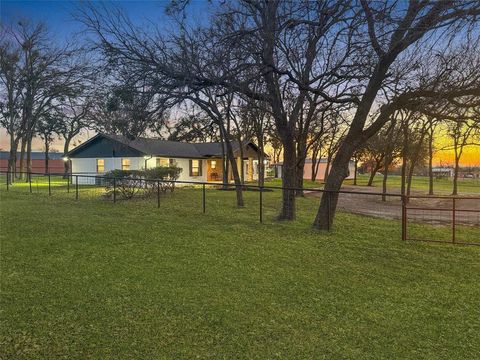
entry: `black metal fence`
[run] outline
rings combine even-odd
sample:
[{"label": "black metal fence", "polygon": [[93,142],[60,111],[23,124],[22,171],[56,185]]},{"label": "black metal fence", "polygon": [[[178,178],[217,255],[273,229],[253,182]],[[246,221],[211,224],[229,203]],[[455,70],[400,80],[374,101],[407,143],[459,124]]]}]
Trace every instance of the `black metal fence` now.
[{"label": "black metal fence", "polygon": [[[338,198],[337,207],[340,212],[390,220],[397,225],[403,240],[414,240],[440,242],[450,242],[456,244],[480,245],[480,197],[426,197],[415,196],[407,197],[400,194],[343,190],[335,192],[317,188],[307,189],[290,188],[268,185],[244,184],[242,188],[250,216],[255,213],[259,222],[263,223],[267,219],[275,219],[281,205],[280,191],[296,191],[303,190],[304,196],[297,200],[297,209],[305,212],[311,221],[322,196],[327,196],[327,202],[331,202],[335,194]],[[215,208],[221,202],[225,203],[225,196],[220,196],[221,192],[213,192],[209,190],[235,190],[235,184],[229,184],[211,182],[174,181],[162,179],[147,179],[139,177],[115,178],[111,177],[81,174],[69,174],[17,173],[13,183],[11,173],[0,172],[0,187],[9,191],[44,194],[50,196],[60,196],[78,200],[82,199],[99,200],[115,203],[130,199],[151,202],[159,209],[163,201],[167,201],[169,206],[180,207],[185,211],[195,209],[205,214],[210,207]],[[187,196],[183,196],[189,189],[195,192],[192,198],[192,191]],[[439,212],[450,215],[438,216]],[[232,191],[232,204],[234,201],[234,191]],[[435,201],[443,202],[441,207]],[[446,207],[447,203],[454,206]]]}]

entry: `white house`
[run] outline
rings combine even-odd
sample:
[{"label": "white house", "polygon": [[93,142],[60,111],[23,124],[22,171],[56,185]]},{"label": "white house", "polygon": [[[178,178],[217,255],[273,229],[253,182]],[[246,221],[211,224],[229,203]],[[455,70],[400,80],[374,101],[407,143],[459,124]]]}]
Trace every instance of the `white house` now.
[{"label": "white house", "polygon": [[454,176],[454,169],[450,167],[446,167],[441,166],[437,167],[432,167],[432,171],[435,177],[438,178],[450,178]]},{"label": "white house", "polygon": [[[223,170],[222,142],[200,143],[190,143],[162,140],[150,138],[136,138],[131,140],[124,136],[116,135],[98,134],[64,155],[71,163],[72,174],[79,176],[79,183],[92,183],[92,178],[82,177],[80,175],[103,175],[107,172],[114,169],[137,170],[162,166],[174,165],[183,169],[178,180],[197,182],[221,182]],[[242,154],[239,142],[232,143],[239,171],[243,170],[246,181],[252,181],[258,179],[258,165],[259,149],[253,142],[246,142],[241,145],[243,152]],[[232,179],[231,168],[229,174],[229,179]]]}]

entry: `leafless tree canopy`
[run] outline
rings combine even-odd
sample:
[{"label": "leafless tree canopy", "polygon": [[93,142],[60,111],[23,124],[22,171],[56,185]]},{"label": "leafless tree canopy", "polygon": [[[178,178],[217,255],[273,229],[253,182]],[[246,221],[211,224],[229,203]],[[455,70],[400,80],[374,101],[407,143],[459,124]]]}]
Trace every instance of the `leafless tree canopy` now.
[{"label": "leafless tree canopy", "polygon": [[[237,191],[237,205],[242,206],[241,174],[237,173],[230,142],[255,138],[262,148],[267,141],[274,145],[275,156],[283,156],[283,186],[281,220],[294,220],[296,196],[302,196],[304,160],[311,155],[314,165],[323,154],[328,159],[328,171],[325,189],[338,191],[348,174],[348,161],[376,153],[376,169],[386,168],[400,155],[406,180],[410,177],[416,164],[413,158],[422,154],[432,159],[432,134],[439,121],[450,121],[453,135],[455,126],[461,126],[462,134],[476,127],[480,102],[480,29],[478,21],[480,0],[413,0],[405,1],[379,0],[259,1],[241,0],[211,3],[212,17],[200,25],[196,25],[186,17],[190,1],[173,1],[167,12],[174,27],[169,30],[151,23],[143,27],[136,25],[118,6],[101,3],[84,3],[79,8],[75,16],[85,27],[92,41],[89,46],[102,70],[104,80],[94,101],[88,101],[89,118],[97,129],[135,137],[148,132],[184,139],[218,138],[223,144],[226,161],[223,168],[232,167]],[[20,113],[19,101],[16,64],[21,52],[10,40],[2,43],[2,79],[8,95],[3,105],[3,124],[13,134],[13,143],[21,141],[21,131],[30,132]],[[336,195],[322,198],[314,223],[317,229],[330,229],[338,200]],[[183,109],[178,128],[174,128],[168,118],[173,109]],[[411,139],[407,155],[406,140]]]}]

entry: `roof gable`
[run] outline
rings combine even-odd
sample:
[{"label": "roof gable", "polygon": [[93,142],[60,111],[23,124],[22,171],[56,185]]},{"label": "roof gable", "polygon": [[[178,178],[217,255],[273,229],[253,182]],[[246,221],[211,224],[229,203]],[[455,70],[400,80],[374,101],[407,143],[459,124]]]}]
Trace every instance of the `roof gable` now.
[{"label": "roof gable", "polygon": [[114,157],[141,157],[145,155],[142,151],[127,144],[119,141],[103,134],[97,134],[97,135],[67,153],[67,157],[78,158]]}]

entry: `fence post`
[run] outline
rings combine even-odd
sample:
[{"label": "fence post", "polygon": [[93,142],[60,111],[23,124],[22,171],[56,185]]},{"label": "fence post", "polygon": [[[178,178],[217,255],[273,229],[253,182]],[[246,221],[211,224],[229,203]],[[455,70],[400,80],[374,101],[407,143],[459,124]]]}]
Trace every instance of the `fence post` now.
[{"label": "fence post", "polygon": [[78,175],[76,175],[75,187],[76,191],[76,200],[78,200],[79,196],[78,181]]},{"label": "fence post", "polygon": [[161,181],[157,180],[157,208],[160,208],[160,182]]},{"label": "fence post", "polygon": [[454,197],[452,197],[452,243],[455,244],[456,242],[456,201]]},{"label": "fence post", "polygon": [[260,186],[259,191],[260,191],[259,198],[259,219],[260,223],[263,223],[263,186]]},{"label": "fence post", "polygon": [[32,192],[32,185],[31,176],[31,172],[28,173],[29,185],[29,190],[31,194]]},{"label": "fence post", "polygon": [[67,175],[67,193],[70,193],[70,176]]},{"label": "fence post", "polygon": [[113,181],[113,202],[116,203],[116,179],[114,176]]},{"label": "fence post", "polygon": [[51,196],[51,180],[50,173],[48,173],[48,186],[49,196]]},{"label": "fence post", "polygon": [[6,181],[7,191],[9,191],[9,183],[10,173],[11,172],[7,171]]},{"label": "fence post", "polygon": [[203,183],[202,186],[202,210],[204,214],[206,211],[206,194],[205,183]]}]

